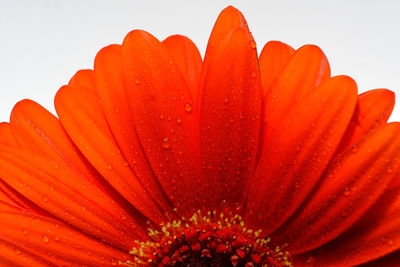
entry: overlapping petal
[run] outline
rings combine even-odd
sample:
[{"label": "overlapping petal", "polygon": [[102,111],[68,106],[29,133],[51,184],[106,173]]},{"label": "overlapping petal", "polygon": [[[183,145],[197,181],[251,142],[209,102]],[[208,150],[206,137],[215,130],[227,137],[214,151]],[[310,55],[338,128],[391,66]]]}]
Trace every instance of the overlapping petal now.
[{"label": "overlapping petal", "polygon": [[275,128],[266,127],[264,136],[268,136],[264,141],[262,154],[257,166],[248,195],[248,219],[251,223],[264,230],[268,234],[282,224],[302,203],[319,179],[331,159],[352,116],[356,103],[357,96],[355,83],[351,78],[344,76],[337,76],[323,83],[302,101],[296,103]]}]

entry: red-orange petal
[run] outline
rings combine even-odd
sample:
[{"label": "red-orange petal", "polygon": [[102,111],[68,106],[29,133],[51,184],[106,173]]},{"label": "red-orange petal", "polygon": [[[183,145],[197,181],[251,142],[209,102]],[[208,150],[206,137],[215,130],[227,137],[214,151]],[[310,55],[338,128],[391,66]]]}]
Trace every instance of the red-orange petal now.
[{"label": "red-orange petal", "polygon": [[208,70],[204,78],[204,85],[200,110],[200,139],[201,159],[204,176],[203,181],[208,185],[213,207],[221,207],[225,205],[233,207],[238,205],[243,199],[249,178],[254,169],[259,140],[261,115],[262,92],[257,60],[257,53],[254,40],[244,29],[238,28],[216,49],[216,53],[208,56]]},{"label": "red-orange petal", "polygon": [[5,122],[1,122],[3,123],[0,123],[0,143],[6,144],[12,146],[18,147],[17,141],[16,140],[12,132],[10,124]]},{"label": "red-orange petal", "polygon": [[288,218],[304,200],[319,179],[334,153],[354,111],[357,99],[356,84],[351,78],[344,76],[338,76],[332,78],[317,88],[307,97],[302,101],[293,106],[282,120],[278,127],[270,134],[266,133],[269,138],[264,139],[264,150],[258,163],[248,196],[248,220],[254,225],[264,230],[264,235],[274,230]]},{"label": "red-orange petal", "polygon": [[107,209],[112,208],[116,209],[107,202],[103,203],[106,198],[103,199],[93,187],[88,186],[84,179],[71,170],[65,163],[55,161],[37,154],[10,147],[0,146],[0,175],[8,185],[30,200],[53,216],[57,217],[81,230],[81,231],[94,236],[118,247],[129,250],[133,239],[140,238],[146,238],[146,232],[127,214],[121,213],[117,216],[115,212]]},{"label": "red-orange petal", "polygon": [[[118,217],[128,212],[127,210],[132,209],[131,205],[127,205],[121,198],[97,172],[83,156],[76,146],[74,145],[57,118],[38,104],[30,100],[23,100],[15,105],[11,117],[11,128],[22,149],[33,153],[42,155],[57,162],[61,162],[69,167],[76,175],[66,178],[67,180],[63,182],[72,186],[76,183],[81,185],[81,193],[89,192],[95,197],[101,201],[104,208]],[[73,80],[78,81],[85,77],[90,78],[90,71],[79,71],[78,76],[74,76]],[[129,225],[128,219],[124,224]]]},{"label": "red-orange petal", "polygon": [[45,217],[26,213],[0,211],[0,225],[2,230],[0,236],[0,257],[6,257],[4,252],[16,249],[12,254],[15,258],[22,257],[19,259],[10,259],[10,261],[20,263],[24,262],[24,257],[28,262],[41,263],[41,265],[27,265],[30,266],[48,266],[48,262],[58,266],[113,266],[117,265],[119,260],[124,261],[130,258],[128,253],[107,245],[101,241],[88,237],[75,229],[59,221]]},{"label": "red-orange petal", "polygon": [[284,43],[277,41],[270,41],[265,45],[260,54],[259,61],[261,80],[264,94],[264,97],[267,93],[273,86],[277,79],[289,60],[291,56],[295,50],[290,46]]},{"label": "red-orange petal", "polygon": [[184,36],[178,35],[173,35],[161,42],[167,49],[174,61],[177,65],[183,76],[190,90],[193,100],[195,106],[197,105],[198,87],[201,69],[202,61],[201,55],[196,46],[190,39]]},{"label": "red-orange petal", "polygon": [[137,30],[129,33],[124,40],[122,48],[126,87],[126,94],[136,131],[147,158],[155,174],[166,192],[177,208],[182,211],[192,213],[192,208],[198,206],[200,202],[208,205],[208,195],[207,188],[203,185],[200,175],[199,144],[199,118],[197,110],[193,108],[193,101],[186,83],[177,66],[173,61],[167,50],[158,40],[148,33]]},{"label": "red-orange petal", "polygon": [[205,55],[204,60],[202,66],[198,90],[198,95],[199,107],[201,103],[202,91],[204,87],[205,77],[207,75],[210,62],[210,59],[214,57],[214,55],[220,51],[220,45],[225,42],[227,37],[235,30],[239,28],[250,34],[246,21],[242,13],[237,9],[232,6],[227,6],[219,15],[216,21],[211,34],[209,38]]},{"label": "red-orange petal", "polygon": [[355,224],[351,229],[335,240],[318,249],[299,255],[298,262],[301,264],[307,261],[310,257],[316,266],[353,266],[368,262],[386,255],[400,249],[400,187],[386,192],[381,198],[360,221]]},{"label": "red-orange petal", "polygon": [[68,133],[70,137],[90,162],[108,183],[137,209],[150,219],[155,222],[159,223],[165,220],[164,214],[161,208],[156,204],[137,178],[133,172],[124,156],[122,154],[111,132],[105,119],[100,105],[97,96],[85,89],[71,86],[64,86],[58,92],[55,98],[56,109],[62,124]]},{"label": "red-orange petal", "polygon": [[147,191],[165,211],[171,213],[173,208],[170,200],[164,191],[154,173],[139,141],[126,95],[122,57],[122,47],[119,45],[111,45],[102,49],[97,55],[95,61],[95,76],[97,92],[99,96],[99,102],[101,103],[106,119],[114,137],[129,164],[140,181]]},{"label": "red-orange petal", "polygon": [[330,78],[330,69],[328,61],[326,57],[319,47],[311,45],[305,45],[296,51],[291,57],[282,71],[273,87],[271,87],[265,99],[265,109],[266,131],[277,126],[287,112],[289,112],[293,105],[301,101],[312,92],[319,85]]},{"label": "red-orange petal", "polygon": [[13,266],[44,266],[55,267],[58,266],[54,264],[35,254],[1,239],[0,236],[0,266],[4,267]]},{"label": "red-orange petal", "polygon": [[395,96],[393,92],[386,89],[375,89],[359,95],[357,105],[353,117],[337,151],[339,153],[356,143],[361,137],[369,131],[378,127],[386,123],[390,116],[395,104]]},{"label": "red-orange petal", "polygon": [[293,255],[316,248],[335,238],[349,228],[371,207],[382,193],[395,174],[400,168],[400,161],[396,160],[400,158],[400,123],[391,123],[372,132],[360,140],[353,148],[349,149],[334,159],[325,172],[324,176],[312,192],[307,200],[291,218],[288,222],[272,235],[272,239],[289,244],[288,249]]}]

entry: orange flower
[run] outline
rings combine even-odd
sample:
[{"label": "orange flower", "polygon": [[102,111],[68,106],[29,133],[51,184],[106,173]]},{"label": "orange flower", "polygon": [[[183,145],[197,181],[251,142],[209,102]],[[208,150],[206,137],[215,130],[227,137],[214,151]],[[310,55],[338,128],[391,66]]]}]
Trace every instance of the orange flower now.
[{"label": "orange flower", "polygon": [[210,38],[204,62],[195,46],[188,38],[177,35],[160,42],[147,32],[135,30],[129,33],[121,45],[109,45],[97,54],[93,70],[80,70],[55,96],[55,106],[59,119],[31,100],[23,100],[14,106],[9,123],[0,124],[0,266],[109,266],[123,264],[130,266],[350,266],[371,262],[377,266],[399,265],[400,233],[400,182],[397,178],[400,162],[400,124],[386,122],[394,106],[394,94],[386,89],[372,90],[358,96],[356,83],[347,76],[331,76],[327,58],[317,46],[307,45],[296,50],[285,44],[275,41],[267,43],[258,58],[255,44],[241,12],[229,6],[219,16]]}]

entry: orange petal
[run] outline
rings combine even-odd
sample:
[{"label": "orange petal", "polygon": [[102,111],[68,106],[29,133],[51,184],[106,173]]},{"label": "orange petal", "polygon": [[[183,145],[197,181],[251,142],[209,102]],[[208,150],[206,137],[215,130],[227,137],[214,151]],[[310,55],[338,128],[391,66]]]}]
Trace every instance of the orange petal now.
[{"label": "orange petal", "polygon": [[200,53],[197,48],[195,44],[188,38],[184,36],[178,35],[173,35],[164,40],[162,43],[165,46],[177,65],[183,76],[189,88],[194,102],[195,107],[197,103],[198,90],[198,86],[200,75],[202,60]]},{"label": "orange petal", "polygon": [[14,245],[6,241],[2,240],[0,236],[0,266],[5,266],[3,267],[10,266],[51,266],[55,267],[58,266],[54,264],[37,255],[30,252],[20,247]]},{"label": "orange petal", "polygon": [[103,115],[101,107],[96,96],[82,88],[78,88],[70,86],[65,86],[59,90],[55,99],[56,109],[62,124],[68,133],[70,137],[81,150],[85,156],[110,185],[135,207],[151,220],[155,222],[159,223],[165,220],[163,212],[157,205],[143,187],[133,172],[125,158],[122,154],[113,136]]},{"label": "orange petal", "polygon": [[[0,211],[0,226],[2,230],[0,237],[0,257],[11,258],[4,255],[6,251],[13,251],[12,256],[20,259],[8,259],[12,262],[22,263],[26,261],[29,263],[38,263],[43,262],[39,257],[45,260],[43,266],[48,266],[47,261],[57,266],[116,266],[119,260],[124,261],[130,258],[128,253],[107,245],[102,242],[89,237],[61,222],[56,220],[36,215],[18,212],[10,212]],[[35,265],[21,265],[24,266],[42,266],[34,264]]]},{"label": "orange petal", "polygon": [[254,41],[250,35],[239,27],[218,48],[218,53],[208,57],[209,63],[205,78],[200,110],[200,126],[201,160],[203,165],[204,181],[209,187],[211,203],[217,207],[221,205],[238,205],[242,199],[250,176],[254,170],[259,139],[260,127],[262,93],[257,61],[257,54]]},{"label": "orange petal", "polygon": [[291,56],[295,50],[287,44],[277,41],[271,41],[266,44],[261,52],[259,59],[259,62],[261,78],[264,95],[264,97],[272,87],[276,81],[282,71],[286,65]]},{"label": "orange petal", "polygon": [[357,106],[349,126],[338,149],[337,154],[356,143],[365,133],[386,123],[389,118],[394,107],[395,99],[394,93],[386,89],[375,89],[359,95]]},{"label": "orange petal", "polygon": [[400,158],[400,124],[393,123],[382,127],[361,139],[357,145],[336,157],[328,167],[323,178],[307,200],[282,228],[270,238],[289,244],[288,249],[293,255],[316,248],[326,243],[345,231],[361,217],[375,202],[382,193],[395,174],[395,170],[400,170],[400,161],[395,160]]},{"label": "orange petal", "polygon": [[97,91],[101,105],[109,127],[125,158],[133,170],[136,176],[147,191],[165,211],[171,213],[173,208],[171,202],[164,191],[150,166],[136,132],[134,123],[125,92],[125,85],[122,62],[122,48],[118,45],[112,45],[102,49],[97,55],[95,61],[95,75]]},{"label": "orange petal", "polygon": [[353,266],[368,262],[386,255],[396,250],[400,249],[400,187],[386,192],[381,198],[370,210],[367,214],[348,231],[337,239],[318,249],[301,255],[299,262],[304,262],[308,258],[312,257],[315,266]]},{"label": "orange petal", "polygon": [[146,32],[137,30],[128,34],[124,40],[122,49],[126,84],[126,94],[133,120],[139,139],[153,170],[164,189],[179,210],[192,213],[192,208],[198,206],[199,202],[206,204],[208,193],[200,178],[199,143],[199,119],[197,110],[193,108],[193,101],[188,88],[178,68],[171,59],[165,47],[156,39]]},{"label": "orange petal", "polygon": [[319,179],[330,160],[353,114],[357,99],[356,84],[351,78],[344,76],[338,76],[332,78],[317,88],[307,98],[293,106],[288,114],[283,118],[278,128],[264,139],[264,149],[256,169],[253,182],[248,195],[248,219],[259,228],[263,229],[265,235],[274,230],[288,218],[302,202]]},{"label": "orange petal", "polygon": [[97,93],[95,81],[95,75],[93,70],[85,69],[87,70],[79,70],[71,79],[68,84],[70,86],[77,88],[82,88],[80,89],[88,92],[94,95],[97,95]]},{"label": "orange petal", "polygon": [[306,45],[297,50],[292,56],[282,71],[273,87],[269,90],[265,100],[266,131],[274,127],[279,124],[285,114],[290,111],[293,105],[301,101],[313,91],[318,85],[330,78],[330,69],[328,61],[321,49],[316,46],[310,45]]},{"label": "orange petal", "polygon": [[0,146],[0,175],[8,185],[52,215],[65,221],[84,232],[92,235],[121,248],[130,249],[132,240],[139,238],[146,238],[146,234],[129,215],[122,213],[116,214],[116,212],[108,209],[118,209],[106,202],[106,198],[103,199],[93,187],[88,186],[84,179],[71,170],[65,163],[55,161],[37,154],[10,147]]},{"label": "orange petal", "polygon": [[221,43],[224,43],[233,31],[239,28],[250,34],[246,21],[242,13],[238,10],[231,6],[227,6],[219,15],[211,33],[208,43],[204,59],[202,66],[199,85],[198,90],[198,95],[199,107],[202,96],[202,91],[204,87],[205,77],[207,74],[210,61],[220,50]]},{"label": "orange petal", "polygon": [[[75,183],[81,184],[82,193],[88,191],[101,200],[105,208],[118,217],[130,210],[133,207],[124,201],[94,169],[72,142],[56,117],[38,104],[29,100],[24,100],[15,105],[11,115],[11,127],[13,132],[21,147],[25,150],[50,158],[56,162],[64,162],[75,174],[77,181],[73,181],[70,177],[65,183],[72,185]],[[77,74],[82,78],[90,75],[90,71],[82,71]],[[79,81],[76,75],[72,80]],[[124,222],[128,226],[129,222]]]},{"label": "orange petal", "polygon": [[15,137],[14,137],[9,123],[3,122],[4,123],[0,123],[0,143],[6,144],[11,146],[18,147],[17,141],[16,141]]}]

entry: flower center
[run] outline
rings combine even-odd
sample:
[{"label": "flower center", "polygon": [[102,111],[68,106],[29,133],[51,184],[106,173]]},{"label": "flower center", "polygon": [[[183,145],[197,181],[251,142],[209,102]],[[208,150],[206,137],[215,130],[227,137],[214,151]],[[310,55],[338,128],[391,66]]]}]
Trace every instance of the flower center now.
[{"label": "flower center", "polygon": [[237,266],[251,267],[254,266],[272,266],[277,267],[292,266],[291,257],[287,251],[282,251],[280,247],[270,248],[269,238],[261,238],[261,230],[255,231],[251,229],[247,229],[240,215],[227,215],[213,211],[203,216],[199,210],[188,220],[184,218],[180,220],[161,225],[161,230],[157,230],[149,229],[149,236],[152,241],[143,242],[139,241],[135,241],[135,245],[130,253],[134,256],[135,262],[126,262],[125,264],[131,266]]}]

